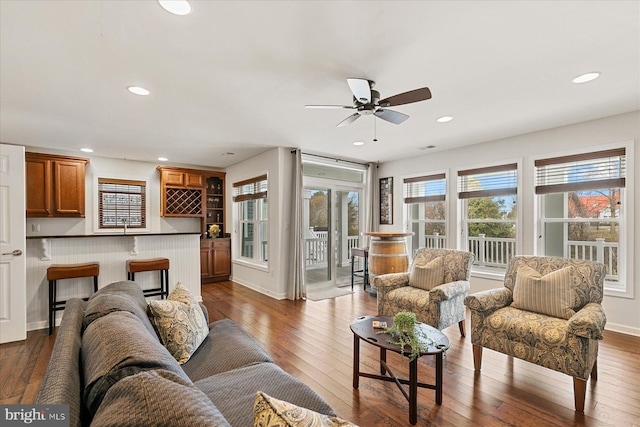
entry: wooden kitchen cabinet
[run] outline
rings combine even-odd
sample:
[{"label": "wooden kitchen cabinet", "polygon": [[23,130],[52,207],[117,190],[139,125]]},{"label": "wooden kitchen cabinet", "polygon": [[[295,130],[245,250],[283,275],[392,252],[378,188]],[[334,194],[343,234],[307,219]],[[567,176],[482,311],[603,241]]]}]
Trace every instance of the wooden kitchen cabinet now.
[{"label": "wooden kitchen cabinet", "polygon": [[201,279],[202,283],[209,283],[228,280],[231,273],[231,243],[229,238],[221,239],[203,239],[201,242],[200,254],[201,274]]},{"label": "wooden kitchen cabinet", "polygon": [[85,217],[85,175],[86,165],[90,159],[26,152],[25,156],[26,168],[26,217]]},{"label": "wooden kitchen cabinet", "polygon": [[204,182],[205,178],[202,171],[181,168],[157,166],[157,170],[160,172],[161,196],[161,215],[167,217],[204,217]]}]

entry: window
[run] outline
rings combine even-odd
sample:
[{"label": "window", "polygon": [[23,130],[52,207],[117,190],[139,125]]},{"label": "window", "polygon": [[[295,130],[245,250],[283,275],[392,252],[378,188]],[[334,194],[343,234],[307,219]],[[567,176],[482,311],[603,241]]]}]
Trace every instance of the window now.
[{"label": "window", "polygon": [[409,229],[414,233],[412,240],[412,252],[421,247],[432,248],[446,248],[446,175],[442,173],[431,175],[404,179],[404,202],[407,208]]},{"label": "window", "polygon": [[475,256],[474,265],[483,267],[504,269],[512,257],[516,254],[517,237],[517,163],[458,171],[458,197],[462,201],[463,247],[467,247]]},{"label": "window", "polygon": [[105,178],[98,178],[98,223],[99,229],[146,228],[146,182]]},{"label": "window", "polygon": [[624,289],[623,280],[625,253],[621,240],[625,227],[625,218],[624,214],[626,175],[626,148],[536,160],[536,191],[540,198],[541,239],[540,252],[545,255],[603,262],[607,270],[605,285],[611,289]]},{"label": "window", "polygon": [[263,175],[254,178],[239,182],[233,184],[234,190],[234,202],[237,203],[239,238],[240,257],[255,261],[266,262],[268,258],[268,221],[267,176]]}]

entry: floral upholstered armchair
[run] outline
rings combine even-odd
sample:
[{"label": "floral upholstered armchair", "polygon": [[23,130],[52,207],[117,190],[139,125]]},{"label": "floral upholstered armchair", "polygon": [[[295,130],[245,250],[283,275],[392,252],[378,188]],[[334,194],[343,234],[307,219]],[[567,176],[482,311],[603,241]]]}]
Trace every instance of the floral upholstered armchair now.
[{"label": "floral upholstered armchair", "polygon": [[453,324],[458,323],[461,335],[465,336],[464,326],[466,310],[464,304],[464,299],[469,290],[470,268],[474,258],[473,254],[469,252],[447,249],[432,249],[422,248],[417,251],[409,272],[388,274],[375,277],[373,282],[377,289],[377,295],[378,315],[384,315],[393,316],[399,312],[406,311],[415,313],[417,320],[441,330]]},{"label": "floral upholstered armchair", "polygon": [[550,257],[516,256],[509,262],[504,281],[504,287],[481,292],[468,296],[464,301],[471,311],[471,335],[475,371],[481,371],[482,349],[487,348],[573,376],[575,410],[583,413],[587,380],[590,374],[593,380],[597,379],[597,364],[598,340],[602,340],[606,317],[601,303],[603,298],[603,284],[606,272],[603,263]]}]

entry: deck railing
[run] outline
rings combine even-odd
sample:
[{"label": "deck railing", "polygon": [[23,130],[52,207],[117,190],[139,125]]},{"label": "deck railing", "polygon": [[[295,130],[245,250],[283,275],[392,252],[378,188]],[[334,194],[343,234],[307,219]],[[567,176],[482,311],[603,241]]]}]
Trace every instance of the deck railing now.
[{"label": "deck railing", "polygon": [[[474,254],[475,258],[474,265],[490,267],[505,268],[511,259],[516,253],[516,238],[490,238],[481,233],[478,237],[468,237],[468,250]],[[567,241],[565,257],[575,259],[597,261],[605,264],[607,271],[606,280],[613,281],[618,281],[618,242],[606,242],[603,238],[598,238],[593,241]],[[322,268],[327,266],[327,254],[328,232],[315,232],[318,237],[306,239],[307,268]],[[425,236],[425,248],[446,248],[446,236],[435,234]],[[358,246],[358,236],[348,236],[346,254],[350,254],[351,248]]]},{"label": "deck railing", "polygon": [[[305,239],[306,251],[307,256],[306,259],[306,263],[307,269],[318,268],[323,268],[327,266],[328,231],[317,231],[313,233],[318,237]],[[359,241],[359,236],[347,236],[347,242],[346,253],[346,257],[350,260],[351,248],[358,247]]]},{"label": "deck railing", "polygon": [[606,279],[612,281],[618,281],[618,242],[606,242],[604,238],[596,238],[595,241],[568,241],[565,256],[569,258],[583,260],[596,261],[605,264],[607,273]]},{"label": "deck railing", "polygon": [[480,234],[476,237],[468,237],[468,245],[469,251],[475,255],[474,265],[493,267],[506,267],[511,258],[516,255],[516,238],[490,238],[483,234]]}]

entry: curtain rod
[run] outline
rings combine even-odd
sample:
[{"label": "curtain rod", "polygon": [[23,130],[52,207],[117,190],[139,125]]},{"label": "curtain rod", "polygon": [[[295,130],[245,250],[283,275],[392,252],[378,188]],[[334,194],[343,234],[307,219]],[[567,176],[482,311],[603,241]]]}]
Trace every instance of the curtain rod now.
[{"label": "curtain rod", "polygon": [[[353,161],[336,158],[327,156],[303,152],[300,150],[302,155],[303,154],[308,156],[312,156],[336,161],[337,162],[342,162],[355,164],[368,167],[370,163],[364,163]],[[291,154],[295,154],[298,149],[293,149],[292,151],[291,149]]]}]

